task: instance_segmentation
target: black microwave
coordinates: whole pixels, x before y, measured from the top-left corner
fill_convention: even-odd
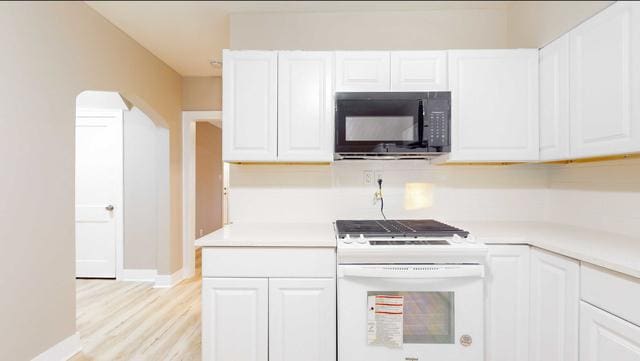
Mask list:
[[[451,92],[338,92],[336,96],[335,119],[335,147],[336,159],[389,157],[394,158],[421,158],[450,152],[451,146],[450,134],[451,114]]]

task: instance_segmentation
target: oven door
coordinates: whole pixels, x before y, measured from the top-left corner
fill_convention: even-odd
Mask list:
[[[483,360],[483,282],[484,268],[480,265],[340,265],[338,269],[338,337],[339,361],[416,361],[439,360],[478,361]],[[388,307],[386,302],[401,302],[401,316]],[[395,336],[395,343],[387,341]],[[398,331],[403,335],[398,338]]]
[[[338,99],[336,107],[336,132],[335,153],[414,153],[425,152],[426,148],[423,144],[423,128],[422,101],[413,99]]]

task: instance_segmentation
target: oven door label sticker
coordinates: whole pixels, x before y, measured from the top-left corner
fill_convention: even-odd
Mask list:
[[[367,339],[369,345],[378,345],[393,348],[400,348],[403,344],[403,315],[404,297],[396,295],[376,295],[372,296],[368,296],[367,303]]]

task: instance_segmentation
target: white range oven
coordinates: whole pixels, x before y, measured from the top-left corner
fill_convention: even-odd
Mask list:
[[[476,242],[462,230],[431,220],[420,220],[386,221],[336,221],[338,245],[338,361],[427,361],[436,360],[483,361],[484,297],[484,264],[487,250],[485,246]]]

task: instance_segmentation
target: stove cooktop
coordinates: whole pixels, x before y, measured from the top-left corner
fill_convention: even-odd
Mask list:
[[[434,220],[336,220],[336,227],[339,238],[343,238],[348,235],[351,237],[358,237],[362,235],[369,238],[378,238],[383,237],[387,238],[404,237],[451,237],[455,235],[466,238],[469,233],[465,231]]]

